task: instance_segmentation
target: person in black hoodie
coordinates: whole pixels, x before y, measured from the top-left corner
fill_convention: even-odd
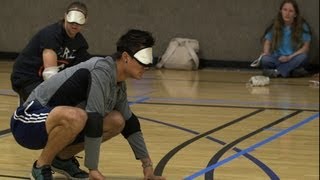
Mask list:
[[[81,2],[76,1],[68,5],[63,19],[45,27],[36,33],[15,60],[11,76],[11,81],[12,89],[20,96],[20,103],[24,102],[35,87],[37,87],[40,83],[49,78],[61,70],[79,63],[90,58],[91,56],[87,51],[89,47],[87,41],[81,33],[81,31],[86,23],[88,14],[87,6]]]

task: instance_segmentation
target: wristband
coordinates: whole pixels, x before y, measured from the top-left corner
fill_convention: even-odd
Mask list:
[[[42,74],[44,80],[46,80],[53,76],[54,75],[58,73],[59,69],[57,66],[51,66],[53,67],[49,67],[45,68]]]

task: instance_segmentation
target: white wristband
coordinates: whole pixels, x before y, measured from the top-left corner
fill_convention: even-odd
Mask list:
[[[51,66],[53,67],[49,67],[45,68],[42,74],[44,80],[46,80],[50,78],[52,76],[58,73],[59,69],[57,66]]]

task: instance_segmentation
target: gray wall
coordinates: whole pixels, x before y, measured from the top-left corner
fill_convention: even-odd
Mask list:
[[[171,38],[180,37],[194,38],[200,41],[200,58],[204,59],[213,60],[250,61],[260,53],[261,49],[260,38],[265,28],[278,11],[281,0],[156,0],[90,0],[84,1],[87,5],[89,9],[89,20],[87,25],[85,26],[83,34],[87,37],[90,47],[89,51],[94,54],[106,55],[114,52],[115,48],[115,43],[119,36],[125,32],[128,28],[140,28],[151,31],[157,39],[156,45],[154,51],[154,56],[160,56],[165,50]],[[0,37],[0,52],[20,52],[32,35],[45,25],[50,24],[63,17],[63,14],[67,4],[72,1],[64,0],[0,0],[0,20],[1,24]],[[302,14],[312,26],[313,35],[312,52],[312,62],[319,65],[319,0],[298,0]]]

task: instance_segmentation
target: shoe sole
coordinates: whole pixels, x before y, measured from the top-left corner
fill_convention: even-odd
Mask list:
[[[68,179],[73,180],[89,180],[89,178],[75,178],[69,175],[66,171],[60,169],[54,168],[56,167],[51,166],[52,170],[61,174],[67,177]]]

